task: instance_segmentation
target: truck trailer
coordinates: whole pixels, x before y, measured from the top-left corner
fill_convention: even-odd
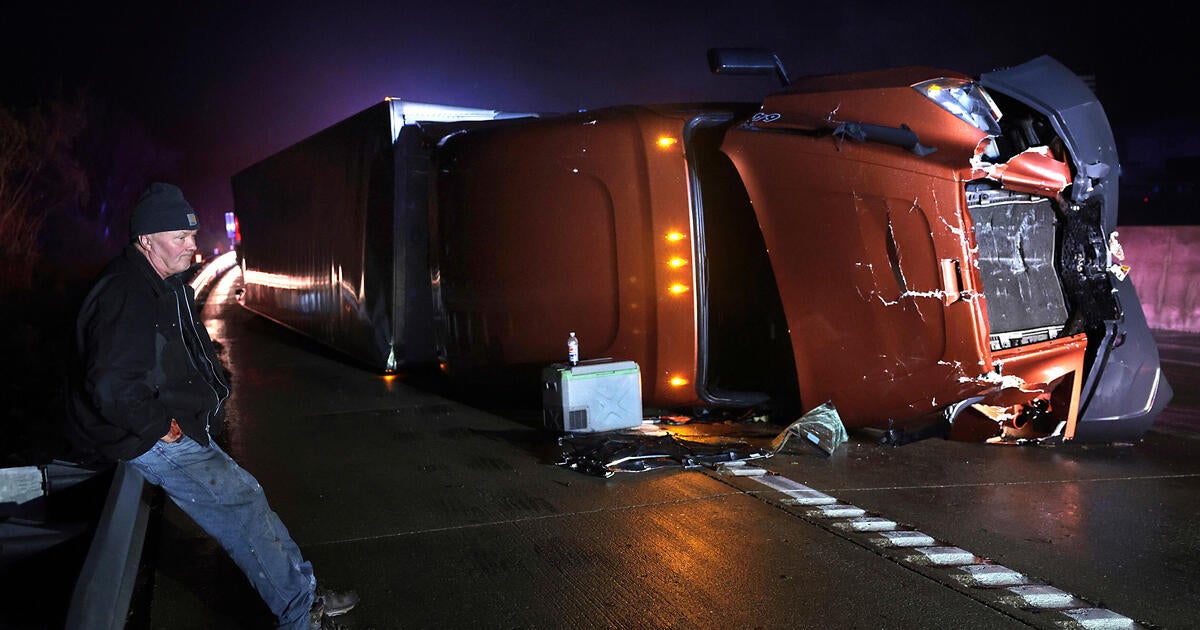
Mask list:
[[[640,367],[643,402],[660,409],[808,409],[830,401],[847,426],[880,428],[895,441],[936,426],[961,439],[1081,441],[1138,440],[1173,396],[1115,237],[1119,162],[1106,114],[1084,81],[1048,56],[974,77],[950,70],[910,67],[790,80],[775,54],[755,49],[713,49],[708,60],[715,74],[775,74],[782,87],[757,102],[625,105],[560,114],[510,112],[384,100],[237,173],[231,180],[240,227],[245,306],[383,372],[435,364],[454,376],[542,366],[565,359],[565,339],[574,331],[588,356],[635,362]]]

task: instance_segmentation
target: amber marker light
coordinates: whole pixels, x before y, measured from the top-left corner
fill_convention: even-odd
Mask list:
[[[679,257],[674,257],[669,260],[668,264],[671,268],[675,268],[677,269],[687,265],[687,260]]]
[[[674,376],[669,381],[670,385],[674,387],[681,387],[689,384],[689,380],[680,376]]]
[[[662,136],[657,139],[657,145],[662,149],[668,149],[674,146],[678,141],[676,138],[668,136]]]
[[[398,375],[394,373],[389,373],[382,376],[383,380],[388,383],[395,381],[398,377]]]
[[[687,237],[683,233],[676,231],[667,232],[666,239],[671,242],[677,242],[682,240]]]
[[[677,283],[670,286],[668,290],[673,294],[678,295],[685,293],[689,290],[688,286],[678,283]]]

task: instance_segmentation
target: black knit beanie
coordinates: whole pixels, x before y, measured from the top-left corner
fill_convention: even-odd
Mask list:
[[[130,222],[130,235],[132,239],[140,235],[168,231],[198,229],[198,220],[195,211],[186,200],[178,187],[170,184],[156,182],[151,184],[142,194],[133,210]]]

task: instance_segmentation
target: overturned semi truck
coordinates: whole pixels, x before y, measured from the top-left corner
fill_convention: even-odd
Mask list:
[[[237,173],[231,179],[240,226],[246,307],[383,371],[436,363],[451,374],[544,365],[563,360],[568,332],[577,332],[587,356],[638,362],[645,404],[663,408],[810,408],[831,400],[848,426],[885,428],[893,438],[939,426],[962,438],[1106,441],[1139,439],[1172,397],[1134,288],[1114,254],[1119,164],[1106,114],[1084,82],[1049,56],[974,77],[951,71],[917,67],[789,80],[775,55],[755,49],[713,49],[708,58],[714,73],[776,73],[784,87],[757,103],[632,105],[553,115],[441,106],[387,99]]]

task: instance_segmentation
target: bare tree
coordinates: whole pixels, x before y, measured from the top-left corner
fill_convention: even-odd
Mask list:
[[[27,127],[8,111],[0,108],[0,289],[25,284],[26,269],[31,267],[30,259],[35,252],[37,237],[46,216],[46,212],[37,212],[30,202],[34,177],[41,167],[42,159],[32,148]]]
[[[86,120],[81,99],[71,102],[56,98],[31,111],[22,119],[7,109],[0,107],[0,291],[30,288],[34,266],[39,262],[39,236],[50,212],[64,204],[77,204],[87,196],[88,185],[87,176],[72,153],[72,144],[83,129]]]

